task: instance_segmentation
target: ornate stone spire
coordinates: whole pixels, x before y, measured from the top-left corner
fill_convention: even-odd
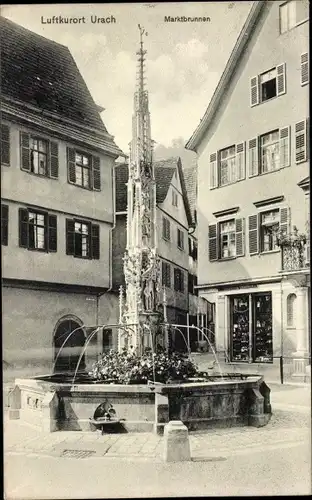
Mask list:
[[[156,221],[156,188],[153,163],[153,143],[151,137],[150,117],[148,99],[148,92],[145,88],[145,64],[146,50],[144,50],[143,37],[147,35],[144,29],[139,24],[140,38],[140,45],[137,55],[138,66],[136,90],[134,96],[134,109],[132,123],[132,139],[130,147],[128,187],[127,192],[127,244],[124,259],[124,270],[126,285],[126,295],[124,317],[124,324],[134,324],[138,325],[131,337],[131,346],[140,351],[146,343],[143,339],[145,330],[149,330],[149,324],[152,317],[159,317],[158,309],[159,297],[159,264],[157,254]]]

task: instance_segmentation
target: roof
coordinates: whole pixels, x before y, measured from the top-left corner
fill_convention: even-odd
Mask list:
[[[2,97],[12,99],[61,116],[78,124],[87,126],[107,134],[106,128],[102,121],[95,103],[68,48],[53,41],[36,34],[1,16],[0,20],[1,42],[1,89]]]
[[[190,226],[192,222],[191,213],[185,179],[180,158],[178,157],[174,157],[165,160],[161,160],[154,162],[154,167],[156,186],[156,201],[157,205],[163,203],[167,195],[175,170],[178,168],[186,213]],[[116,212],[125,212],[127,208],[127,188],[126,184],[128,181],[128,164],[126,163],[116,164],[115,171],[115,180],[116,202]]]
[[[257,23],[264,5],[269,2],[262,1],[255,1],[252,6],[245,22],[234,47],[217,86],[203,117],[193,134],[186,144],[185,148],[195,151],[202,140],[204,135],[207,131],[219,107],[225,91],[227,90],[229,85],[236,70],[238,61],[251,38],[254,31],[254,27]]]
[[[183,168],[183,172],[185,181],[186,189],[188,197],[191,214],[192,220],[195,225],[196,221],[196,216],[197,194],[197,163],[194,168]]]

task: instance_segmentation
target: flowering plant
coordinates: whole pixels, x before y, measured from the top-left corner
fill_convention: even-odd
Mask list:
[[[126,384],[137,383],[147,384],[148,380],[164,383],[177,380],[185,380],[196,375],[198,373],[196,365],[184,354],[174,352],[169,355],[165,351],[160,351],[153,353],[151,349],[146,349],[143,355],[139,356],[134,352],[125,349],[121,352],[112,351],[102,355],[101,359],[94,363],[89,374],[93,379],[108,383]]]
[[[281,247],[294,247],[301,248],[305,245],[307,241],[307,237],[306,234],[302,233],[300,234],[296,226],[294,226],[293,229],[293,233],[289,234],[282,231],[278,231],[277,234],[277,245]]]

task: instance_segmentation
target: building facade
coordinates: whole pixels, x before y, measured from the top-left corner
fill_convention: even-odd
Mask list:
[[[191,234],[194,230],[194,220],[189,200],[188,193],[180,158],[171,158],[166,160],[161,160],[154,163],[155,172],[157,209],[156,214],[157,238],[157,249],[161,262],[161,285],[165,288],[167,307],[167,318],[169,323],[187,326],[207,323],[207,312],[206,301],[200,300],[194,286],[197,282],[197,243],[196,236]],[[126,246],[126,216],[128,167],[124,164],[117,165],[115,169],[116,173],[116,225],[113,231],[113,290],[118,291],[119,287],[124,285],[123,259]],[[193,350],[197,350],[197,343],[200,339],[195,328],[182,328],[183,335],[176,330],[172,330],[172,348],[179,350],[186,350],[188,345]]]
[[[76,329],[54,367],[58,370],[73,370],[87,335],[98,324],[115,323],[119,300],[110,292],[112,283],[111,268],[111,233],[114,222],[113,177],[114,162],[121,152],[104,126],[96,106],[68,49],[2,18],[1,23],[1,68],[2,90],[1,115],[2,227],[3,325],[3,355],[7,373],[30,375],[42,370],[51,371],[60,347],[69,333]],[[108,341],[106,333],[94,336],[93,349],[87,351],[87,356],[103,350]]]
[[[197,209],[199,238],[199,294],[216,305],[216,346],[219,351],[224,351],[227,359],[241,369],[256,372],[277,371],[282,355],[285,374],[305,378],[310,355],[309,318],[310,284],[309,250],[307,229],[309,225],[308,100],[309,89],[308,48],[308,2],[302,1],[276,2],[254,2],[210,103],[202,120],[186,146],[198,153],[198,204]]]

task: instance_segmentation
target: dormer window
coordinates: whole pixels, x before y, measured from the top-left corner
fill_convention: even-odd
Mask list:
[[[175,190],[172,190],[172,205],[176,207],[178,207],[178,195]]]

